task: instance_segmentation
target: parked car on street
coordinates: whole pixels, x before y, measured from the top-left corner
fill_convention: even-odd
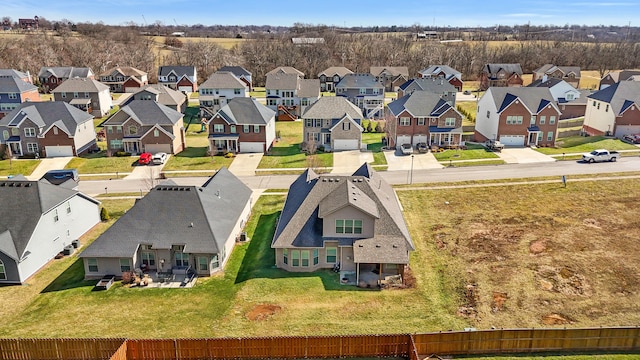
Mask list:
[[[609,151],[605,149],[598,149],[586,154],[583,154],[582,158],[583,162],[592,163],[599,162],[603,162],[607,161],[614,162],[621,156],[617,151]]]
[[[159,153],[154,154],[152,160],[153,164],[158,165],[163,164],[166,162],[167,158],[167,154],[163,152],[159,152]]]
[[[640,144],[640,134],[630,134],[628,135],[624,135],[621,140],[624,142],[632,144]]]
[[[407,155],[412,154],[413,152],[413,148],[411,144],[410,143],[406,143],[401,145],[401,150],[402,154]]]
[[[138,162],[139,165],[146,165],[150,163],[152,158],[152,154],[148,152],[145,152],[141,154],[139,159]]]

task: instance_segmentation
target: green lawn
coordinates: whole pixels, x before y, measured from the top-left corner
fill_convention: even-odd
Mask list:
[[[581,137],[583,136],[574,136],[561,139],[556,142],[556,148],[544,148],[546,147],[537,148],[536,150],[544,154],[549,155],[567,153],[582,153],[589,152],[596,149],[621,150],[637,150],[638,147],[623,142],[617,139],[610,139],[599,136]]]
[[[300,151],[300,145],[302,138],[303,125],[301,121],[284,122],[276,122],[276,131],[278,139],[270,151],[262,159],[258,167],[260,169],[300,168],[333,167],[333,153],[318,153],[314,155],[307,155]]]
[[[228,168],[233,160],[233,158],[227,158],[223,156],[207,156],[206,154],[209,147],[188,147],[183,151],[175,155],[172,155],[163,170],[217,170],[222,167],[226,167]]]
[[[253,91],[250,92],[250,96],[255,98],[256,97],[265,97],[266,95],[266,89],[263,87],[253,87]]]
[[[456,107],[461,109],[465,111],[469,114],[471,118],[467,118],[467,120],[473,122],[471,123],[475,123],[475,121],[477,110],[477,103],[474,101],[467,101],[463,102],[457,102]]]
[[[77,169],[80,174],[95,174],[104,173],[127,172],[131,172],[138,159],[138,156],[120,157],[107,157],[104,151],[96,154],[92,154],[85,157],[75,157],[64,167],[67,169]]]
[[[14,159],[0,160],[0,176],[4,176],[15,175],[21,174],[27,176],[31,174],[36,167],[40,164],[40,160],[30,159],[18,160]]]
[[[472,144],[467,144],[467,149],[465,150],[454,149],[450,150],[445,150],[442,152],[437,152],[433,153],[434,157],[439,161],[460,160],[490,159],[495,158],[499,158],[496,154],[490,151],[486,150],[482,145]]]
[[[362,133],[362,142],[366,144],[368,150],[372,151],[373,156],[374,160],[370,165],[387,165],[386,159],[382,150],[382,138],[384,135],[384,133]]]

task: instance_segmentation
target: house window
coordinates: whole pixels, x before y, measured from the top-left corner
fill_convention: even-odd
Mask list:
[[[556,120],[556,116],[550,116],[549,120],[549,124],[554,125]]]
[[[224,124],[214,124],[214,133],[223,133],[224,131]]]
[[[136,126],[130,126],[129,125],[128,130],[129,135],[133,135],[137,134],[138,130]]]
[[[110,126],[105,127],[107,128],[107,133],[109,134],[113,133],[113,128],[114,127]]]
[[[254,125],[254,133],[259,133],[260,131],[260,126],[258,125]]]
[[[542,115],[541,115],[539,120],[539,124],[542,125],[544,125],[546,121],[546,116]]]
[[[53,127],[53,133],[54,135],[58,135],[58,129],[57,127]]]
[[[64,98],[62,99],[66,98],[66,92],[61,92],[61,98]]]
[[[308,106],[309,104],[309,99],[307,98],[302,98],[301,101],[301,106]]]
[[[374,95],[378,95],[379,93],[379,89],[377,88],[375,88],[372,90]]]
[[[122,126],[116,126],[116,132],[118,133],[122,133]]]
[[[36,135],[36,133],[35,128],[26,128],[24,129],[25,137],[35,137]]]
[[[489,118],[490,116],[490,111],[487,111],[486,113],[486,117]]]
[[[296,267],[300,266],[300,251],[298,250],[292,250],[291,253],[291,259],[292,261],[291,266]]]
[[[69,201],[67,201],[66,204],[66,210],[67,214],[71,213],[71,206]]]
[[[326,262],[329,263],[336,263],[337,259],[337,248],[335,247],[327,247],[326,250]]]
[[[241,89],[234,89],[234,94],[236,95],[240,95],[241,93]]]
[[[56,208],[53,212],[53,218],[54,222],[58,222],[59,220],[58,210]]]
[[[9,93],[8,96],[9,99],[17,99],[17,93]]]
[[[408,117],[400,117],[400,126],[410,126],[411,124],[411,119]]]
[[[198,257],[198,270],[201,271],[207,271],[208,269],[208,258],[206,257]]]
[[[214,269],[219,267],[220,266],[219,264],[218,255],[216,254],[217,255],[213,255],[212,260],[212,268]]]
[[[605,112],[608,112],[609,108],[609,104],[607,104],[605,108]]]
[[[36,143],[27,143],[27,152],[30,153],[37,153],[38,151],[38,144]]]
[[[572,93],[567,93],[566,96],[566,100],[574,100],[574,94]]]
[[[73,95],[74,98],[78,98],[79,96],[78,92],[74,92]]]
[[[446,118],[445,121],[445,126],[450,127],[454,127],[456,122],[456,118]]]
[[[243,125],[243,132],[245,133],[249,133],[250,131],[250,125]]]
[[[283,249],[283,262],[285,265],[288,264],[288,249]]]
[[[547,137],[547,141],[552,141],[553,137],[553,132],[549,131],[551,132],[548,132]]]
[[[350,130],[350,122],[348,121],[344,121],[342,124],[342,130],[346,131]]]
[[[143,251],[141,254],[141,258],[142,264],[146,265],[148,267],[155,266],[155,254],[152,252],[147,251]]]
[[[84,95],[85,98],[90,98],[90,94],[87,92],[85,92]]]
[[[596,101],[593,101],[593,105],[595,108],[596,104]]]
[[[318,249],[313,249],[313,265],[318,265],[319,261],[319,253]]]
[[[178,252],[175,254],[176,262],[176,266],[181,267],[185,267],[189,266],[188,254],[180,252]]]
[[[536,123],[536,115],[532,115],[530,119],[530,125],[535,125]]]
[[[159,131],[158,129],[154,129],[153,135],[155,136],[153,137],[159,137]]]
[[[354,220],[348,219],[346,220],[336,220],[336,233],[353,234],[362,234],[362,220]]]
[[[230,125],[230,133],[235,134],[236,132],[236,126],[234,125]]]
[[[417,118],[417,125],[421,126],[425,125],[426,121],[426,118],[422,117],[418,117],[420,118]]]
[[[304,267],[309,267],[310,264],[309,263],[310,257],[309,259],[310,254],[309,250],[304,250],[302,251],[301,252],[301,265]]]
[[[7,130],[3,130],[3,138],[4,140],[8,140],[10,136],[9,133],[9,131]]]
[[[545,133],[541,132],[538,132],[538,136],[537,137],[538,141],[542,141],[543,139],[543,134]]]
[[[88,258],[87,261],[88,272],[94,272],[94,273],[99,271],[98,267],[98,263],[96,258]]]
[[[120,265],[120,271],[124,273],[124,272],[128,272],[131,271],[131,264],[130,259],[126,258],[121,258],[119,259]]]
[[[365,94],[367,93],[366,88],[360,88],[359,90],[359,94]]]
[[[600,103],[597,103],[597,108],[599,111],[600,107]]]
[[[113,149],[118,149],[122,148],[122,140],[115,139],[117,140],[111,140],[110,143],[110,148]]]
[[[267,99],[267,105],[270,106],[276,106],[277,104],[277,99]]]

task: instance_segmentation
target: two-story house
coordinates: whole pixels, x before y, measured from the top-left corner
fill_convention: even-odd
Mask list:
[[[353,72],[347,68],[343,66],[333,66],[335,67],[330,67],[319,73],[318,76],[320,83],[320,91],[324,92],[325,91],[331,92],[335,92],[335,85],[341,81],[346,74],[353,74]]]
[[[346,97],[351,102],[361,109],[365,118],[380,118],[383,116],[384,104],[384,86],[371,74],[358,73],[354,74],[346,74],[343,78],[336,86],[336,96]]]
[[[444,79],[448,82],[455,87],[458,92],[462,91],[463,83],[462,78],[462,74],[458,71],[446,65],[433,65],[419,71],[418,74],[419,78],[437,78]]]
[[[33,84],[33,80],[29,71],[24,72],[13,69],[0,69],[0,77],[9,76],[15,77],[20,79],[25,82],[32,84]]]
[[[390,91],[388,92],[397,91],[398,87],[409,79],[409,74],[408,67],[404,66],[396,67],[386,66],[371,66],[370,70],[370,74],[374,76],[379,83],[383,85],[385,91]]]
[[[587,90],[579,90],[565,81],[558,78],[546,78],[544,77],[534,81],[527,87],[544,87],[549,88],[553,97],[562,113],[560,119],[567,119],[581,117],[585,115],[587,100],[587,96],[591,94],[591,91]]]
[[[481,142],[490,139],[499,141],[508,146],[551,146],[555,144],[558,122],[561,113],[557,106],[549,89],[545,88],[535,88],[523,87],[519,88],[501,87],[491,87],[479,100],[475,128],[475,140]]]
[[[0,118],[5,116],[9,112],[18,107],[21,103],[30,102],[40,102],[40,97],[37,87],[30,83],[25,82],[19,78],[11,76],[0,76]]]
[[[170,154],[177,154],[185,149],[185,131],[183,123],[183,114],[154,101],[142,100],[135,100],[120,109],[103,124],[106,131],[106,139],[108,148],[107,153],[112,155],[119,151],[135,154],[146,152],[152,153],[163,152]]]
[[[49,93],[66,80],[76,78],[91,79],[95,79],[95,75],[90,68],[82,67],[42,67],[38,74],[38,79],[44,93]]]
[[[218,72],[230,72],[244,83],[249,91],[252,91],[253,88],[252,83],[252,73],[240,66],[224,66],[220,68],[219,67]]]
[[[370,165],[365,163],[350,176],[328,175],[317,175],[310,168],[297,178],[290,187],[285,204],[277,224],[271,247],[275,252],[276,267],[293,272],[308,272],[324,269],[339,269],[341,283],[369,287],[375,287],[385,280],[387,276],[403,276],[405,268],[409,263],[409,255],[415,248],[403,217],[400,205],[393,189]]]
[[[65,81],[57,86],[52,92],[55,101],[60,101],[67,102],[72,105],[97,117],[102,117],[108,114],[112,107],[112,98],[108,86],[95,80],[83,78],[72,78]]]
[[[520,64],[515,63],[513,64],[486,64],[482,69],[480,76],[480,90],[484,91],[491,87],[519,87],[523,85],[523,81],[522,77],[523,73]]]
[[[108,86],[109,86],[111,92],[122,93],[133,92],[146,85],[148,85],[148,74],[141,70],[129,66],[121,67],[117,66],[98,75],[99,81]]]
[[[442,78],[418,78],[416,79],[410,79],[399,87],[397,91],[398,97],[399,98],[405,95],[410,94],[415,91],[428,91],[439,95],[451,105],[455,107],[456,103],[456,98],[457,92],[456,88],[444,79]]]
[[[583,128],[583,132],[589,135],[610,135],[620,138],[625,135],[636,134],[640,133],[640,82],[634,81],[621,81],[605,88],[587,97],[587,104]]]
[[[166,86],[174,90],[177,90],[186,93],[196,92],[198,89],[197,71],[195,66],[160,66],[158,70],[158,83]]]
[[[207,119],[212,117],[222,107],[226,105],[229,100],[239,97],[249,97],[247,84],[241,80],[232,73],[227,71],[217,71],[210,76],[206,81],[199,86],[199,94],[200,116]]]
[[[440,146],[457,146],[461,143],[463,131],[462,126],[463,116],[457,111],[455,107],[438,94],[426,91],[415,91],[397,99],[387,105],[385,132],[388,146],[398,148],[405,143],[414,146],[421,143]]]
[[[133,94],[127,104],[131,101],[138,100],[143,100],[154,101],[159,103],[184,114],[188,105],[188,101],[186,95],[180,91],[174,90],[160,84],[151,84],[143,87]]]
[[[535,82],[537,80],[542,80],[551,79],[551,78],[563,80],[568,83],[572,86],[577,89],[579,88],[579,84],[581,77],[581,71],[580,67],[574,66],[558,66],[551,64],[546,64],[533,71],[532,76],[532,82]]]
[[[51,101],[47,102],[23,103],[0,120],[0,143],[8,145],[12,156],[22,156],[28,154],[36,154],[42,157],[77,156],[96,146],[96,134],[93,122],[93,116],[74,107],[64,102]]]
[[[626,70],[612,71],[604,75],[600,81],[599,85],[599,89],[602,90],[607,87],[622,81],[640,81],[640,69],[624,69]]]
[[[362,123],[363,115],[360,109],[344,97],[325,96],[321,98],[309,107],[302,116],[303,126],[303,139],[307,146],[324,147],[325,151],[356,150],[360,149],[362,141],[362,134],[363,130]]]
[[[20,175],[8,180],[0,180],[0,284],[19,284],[24,283],[62,251],[100,222],[100,202],[77,191],[61,186],[53,185],[45,181],[29,181]]]
[[[231,100],[216,113],[213,117],[208,120],[209,130],[209,153],[214,154],[230,152],[235,153],[242,153],[267,152],[272,146],[276,138],[275,123],[275,111],[261,104],[255,98],[239,97]]]
[[[304,112],[306,108],[318,100],[320,93],[319,79],[303,79],[297,74],[280,72],[276,72],[267,75],[266,80],[266,103],[269,108],[277,112],[278,120],[295,120]]]

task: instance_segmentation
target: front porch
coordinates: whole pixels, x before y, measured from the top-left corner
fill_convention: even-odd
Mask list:
[[[235,154],[238,150],[239,134],[209,134],[209,151],[211,155],[216,155],[222,153],[231,153]]]
[[[459,146],[461,142],[463,133],[461,128],[440,128],[436,126],[429,126],[429,146],[436,145],[440,147],[444,147]]]
[[[123,138],[122,141],[123,151],[131,154],[134,155],[140,154],[142,151],[142,147],[140,138],[136,137],[137,138]]]

